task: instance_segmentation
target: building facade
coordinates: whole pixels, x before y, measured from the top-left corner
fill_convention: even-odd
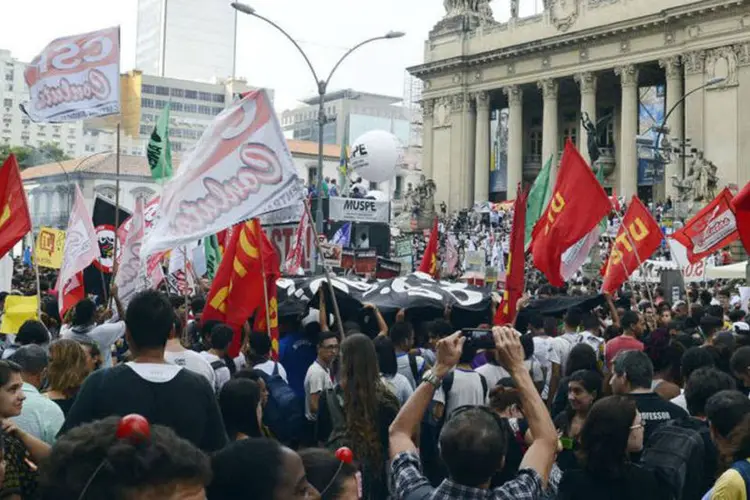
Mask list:
[[[24,78],[24,74],[27,64],[12,57],[11,51],[0,49],[0,100],[2,115],[2,127],[0,127],[0,144],[12,146],[21,146],[38,147],[46,143],[52,143],[56,145],[70,157],[84,155],[84,148],[82,144],[83,126],[81,121],[62,124],[54,124],[34,123],[21,111],[19,104],[29,100],[30,96]]]
[[[149,75],[207,82],[235,77],[236,37],[236,11],[224,0],[138,0],[138,12],[136,53],[136,68]]]
[[[519,184],[532,182],[547,158],[557,167],[565,141],[571,139],[588,161],[589,137],[582,120],[586,113],[594,125],[605,186],[623,197],[638,194],[657,200],[676,195],[673,181],[685,178],[699,159],[707,158],[715,167],[720,186],[743,185],[750,179],[750,169],[742,161],[750,152],[750,2],[743,0],[547,0],[543,14],[519,19],[516,0],[511,0],[511,19],[504,23],[495,22],[487,1],[446,0],[447,15],[435,26],[425,44],[425,62],[408,70],[423,81],[423,173],[437,182],[437,202],[445,201],[452,211],[489,199],[513,199]],[[670,145],[679,144],[659,175],[653,175],[653,147],[644,146],[643,136],[660,137],[658,130],[668,131]]]
[[[366,132],[372,130],[383,130],[391,132],[406,146],[410,141],[410,123],[407,108],[401,105],[403,99],[401,98],[355,91],[353,88],[329,93],[325,97],[325,110],[327,122],[324,127],[324,144],[343,144],[346,140],[350,143]],[[319,131],[318,118],[319,96],[304,100],[305,105],[282,113],[280,118],[282,127],[289,138],[317,142]]]
[[[214,84],[149,75],[135,70],[121,76],[121,100],[123,121],[120,139],[121,154],[132,155],[144,155],[152,132],[164,106],[170,105],[170,138],[172,151],[176,154],[186,151],[194,145],[214,118],[237,99],[240,94],[257,89],[248,85],[243,79],[227,79]],[[83,137],[83,155],[116,151],[116,125],[118,118],[109,117],[101,119],[93,119],[86,122]],[[269,96],[273,101],[273,90],[268,90]]]

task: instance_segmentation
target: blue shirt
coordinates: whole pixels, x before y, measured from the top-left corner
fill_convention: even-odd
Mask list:
[[[279,341],[279,361],[286,371],[289,385],[298,397],[305,398],[304,381],[308,369],[317,357],[317,347],[302,333],[288,333]]]

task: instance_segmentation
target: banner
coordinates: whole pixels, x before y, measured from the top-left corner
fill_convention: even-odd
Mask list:
[[[287,262],[292,258],[296,264],[298,261],[295,255],[298,240],[296,236],[298,234],[299,224],[283,224],[279,225],[264,226],[263,230],[274,247],[282,262]],[[299,256],[299,262],[300,268],[304,271],[311,269],[311,260],[313,256],[314,241],[312,227],[308,221],[303,228],[302,239],[299,243],[299,250],[301,253]],[[285,270],[290,274],[295,274],[299,271],[287,269]]]
[[[145,272],[145,263],[141,261],[140,251],[144,233],[143,199],[139,198],[136,202],[135,212],[132,218],[132,223],[122,250],[121,254],[118,259],[119,263],[115,280],[118,290],[119,298],[125,307],[137,292],[146,289]]]
[[[23,111],[35,122],[67,122],[120,113],[120,32],[119,27],[112,27],[104,30],[59,38],[47,45],[40,54],[33,59],[24,72],[24,77],[30,92],[30,101],[21,105]]]
[[[216,117],[193,149],[185,155],[176,174],[165,186],[157,222],[145,240],[143,252],[147,255],[194,241],[261,214],[298,204],[303,196],[303,189],[276,115],[265,91],[261,90],[248,93],[242,100],[232,105]]]
[[[374,223],[388,223],[390,214],[389,205],[389,201],[381,201],[366,199],[345,198],[335,197],[329,199],[329,219],[337,221],[363,222]]]
[[[714,252],[728,245],[739,238],[735,216],[731,203],[732,195],[728,188],[724,188],[718,196],[695,216],[687,222],[683,228],[673,234],[673,238],[683,244],[687,249],[687,256],[690,263],[695,263],[708,256]]]
[[[36,239],[34,254],[35,259],[38,266],[55,269],[60,269],[62,262],[66,235],[65,231],[47,227],[42,227]]]
[[[486,255],[484,250],[478,250],[474,251],[465,251],[466,260],[465,271],[462,279],[478,279],[485,280],[486,264]]]
[[[612,294],[621,286],[636,269],[658,249],[661,244],[663,237],[660,227],[648,210],[637,197],[634,195],[625,215],[618,234],[613,244],[610,256],[606,265],[603,287],[604,292]]]
[[[377,266],[377,253],[376,249],[354,249],[354,272],[358,274],[371,274],[376,272]]]
[[[0,326],[0,333],[5,334],[16,334],[21,326],[28,320],[38,320],[38,300],[36,295],[28,297],[22,296],[10,295],[5,298],[4,312]]]
[[[80,188],[76,183],[76,190],[73,207],[69,219],[64,248],[64,255],[58,278],[58,283],[56,287],[58,291],[58,303],[61,317],[65,315],[66,310],[75,305],[75,300],[83,295],[82,271],[100,256],[96,234],[91,219],[88,213]]]
[[[319,242],[321,254],[320,259],[325,267],[341,267],[342,263],[342,246],[326,242]]]
[[[402,264],[397,261],[380,257],[377,257],[376,271],[375,276],[376,279],[386,279],[398,277],[401,273]]]

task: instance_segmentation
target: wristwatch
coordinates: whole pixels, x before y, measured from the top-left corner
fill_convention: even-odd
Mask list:
[[[432,385],[436,390],[441,386],[442,380],[434,373],[432,369],[430,369],[423,374],[422,378],[422,382],[426,382]]]

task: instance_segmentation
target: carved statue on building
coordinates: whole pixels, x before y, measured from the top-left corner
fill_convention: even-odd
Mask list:
[[[689,168],[687,176],[683,179],[679,179],[676,175],[672,177],[673,186],[678,190],[678,202],[708,202],[716,197],[718,189],[718,183],[719,179],[717,174],[718,168],[714,163],[705,159],[703,151],[698,151]]]
[[[436,185],[432,179],[426,179],[422,176],[420,183],[408,193],[404,201],[403,212],[393,221],[395,226],[408,231],[413,230],[412,221],[416,221],[418,230],[430,227],[435,214],[435,203],[434,198],[436,190]]]
[[[493,18],[492,10],[489,4],[491,0],[444,0],[443,3],[446,10],[446,17],[451,17],[460,15],[471,14],[477,15],[484,18]]]
[[[599,119],[596,124],[593,123],[588,113],[586,112],[582,112],[581,120],[583,126],[587,133],[587,147],[592,169],[601,155],[599,140],[602,127],[611,120],[612,116],[611,114]]]
[[[517,19],[519,16],[519,0],[510,0],[510,17],[513,19]]]

